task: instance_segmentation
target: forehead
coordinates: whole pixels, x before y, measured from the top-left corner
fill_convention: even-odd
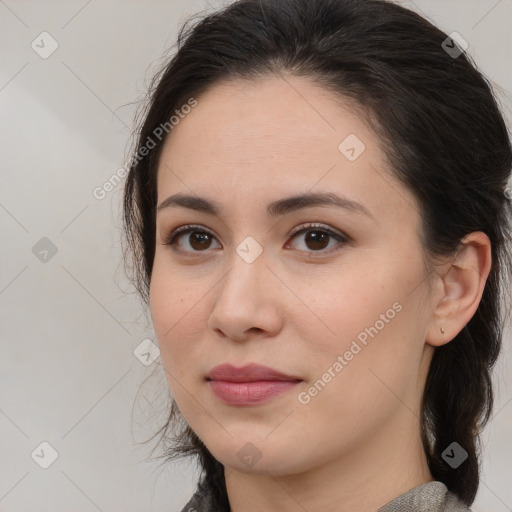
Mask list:
[[[356,133],[361,140],[374,136],[364,123],[363,119],[348,108],[349,102],[302,77],[270,75],[256,80],[236,80],[215,84],[197,99],[198,105],[173,129],[165,146],[195,146],[194,155],[188,154],[187,158],[204,157],[204,153],[226,157],[228,151],[249,162],[263,158],[281,157],[298,158],[326,152],[337,157],[339,153],[338,145],[349,133]]]
[[[202,195],[225,195],[227,191],[237,192],[226,197],[230,202],[265,199],[265,202],[316,188],[337,191],[363,202],[372,203],[373,210],[377,215],[416,207],[413,197],[386,170],[387,162],[378,137],[368,126],[356,108],[350,108],[349,102],[303,77],[271,76],[256,80],[238,80],[216,84],[196,98],[197,104],[173,129],[165,142],[158,171],[158,201],[177,191]],[[356,159],[346,157],[347,144],[359,154]]]

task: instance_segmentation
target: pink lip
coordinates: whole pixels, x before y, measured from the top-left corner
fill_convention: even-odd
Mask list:
[[[267,367],[255,364],[251,364],[238,368],[228,364],[222,364],[211,370],[207,377],[210,387],[217,398],[230,405],[251,405],[265,402],[287,391],[296,385],[301,379],[295,376],[287,375]]]
[[[271,368],[253,363],[240,367],[236,367],[229,364],[224,364],[214,367],[206,377],[210,380],[220,380],[232,382],[251,382],[264,380],[281,381],[297,381],[302,380],[299,377],[285,374]]]

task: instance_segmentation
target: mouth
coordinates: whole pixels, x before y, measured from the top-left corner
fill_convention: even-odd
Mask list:
[[[210,371],[206,378],[210,388],[215,396],[224,403],[230,405],[257,405],[271,400],[289,391],[302,381],[299,377],[287,374],[268,367],[252,363],[239,368],[229,364],[219,365]]]
[[[289,391],[301,381],[291,381],[279,380],[271,381],[265,380],[249,382],[236,382],[216,380],[209,380],[209,386],[215,396],[224,403],[230,405],[255,405],[267,402]]]
[[[230,364],[222,364],[212,369],[207,376],[207,380],[219,380],[231,382],[245,382],[268,381],[298,381],[303,380],[299,377],[294,375],[289,375],[269,367],[254,363],[250,363],[242,367],[237,367]]]

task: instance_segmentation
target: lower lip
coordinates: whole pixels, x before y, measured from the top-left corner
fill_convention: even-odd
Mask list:
[[[249,405],[263,403],[293,388],[299,381],[266,381],[244,382],[237,382],[219,381],[211,380],[209,383],[212,390],[216,397],[222,401],[230,405]]]

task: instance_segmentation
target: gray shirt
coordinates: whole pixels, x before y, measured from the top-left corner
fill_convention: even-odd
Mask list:
[[[454,493],[450,492],[442,482],[434,481],[416,487],[397,497],[380,508],[376,512],[472,512]],[[192,497],[180,512],[221,512],[213,508],[211,495],[209,490],[203,487],[199,486]]]

